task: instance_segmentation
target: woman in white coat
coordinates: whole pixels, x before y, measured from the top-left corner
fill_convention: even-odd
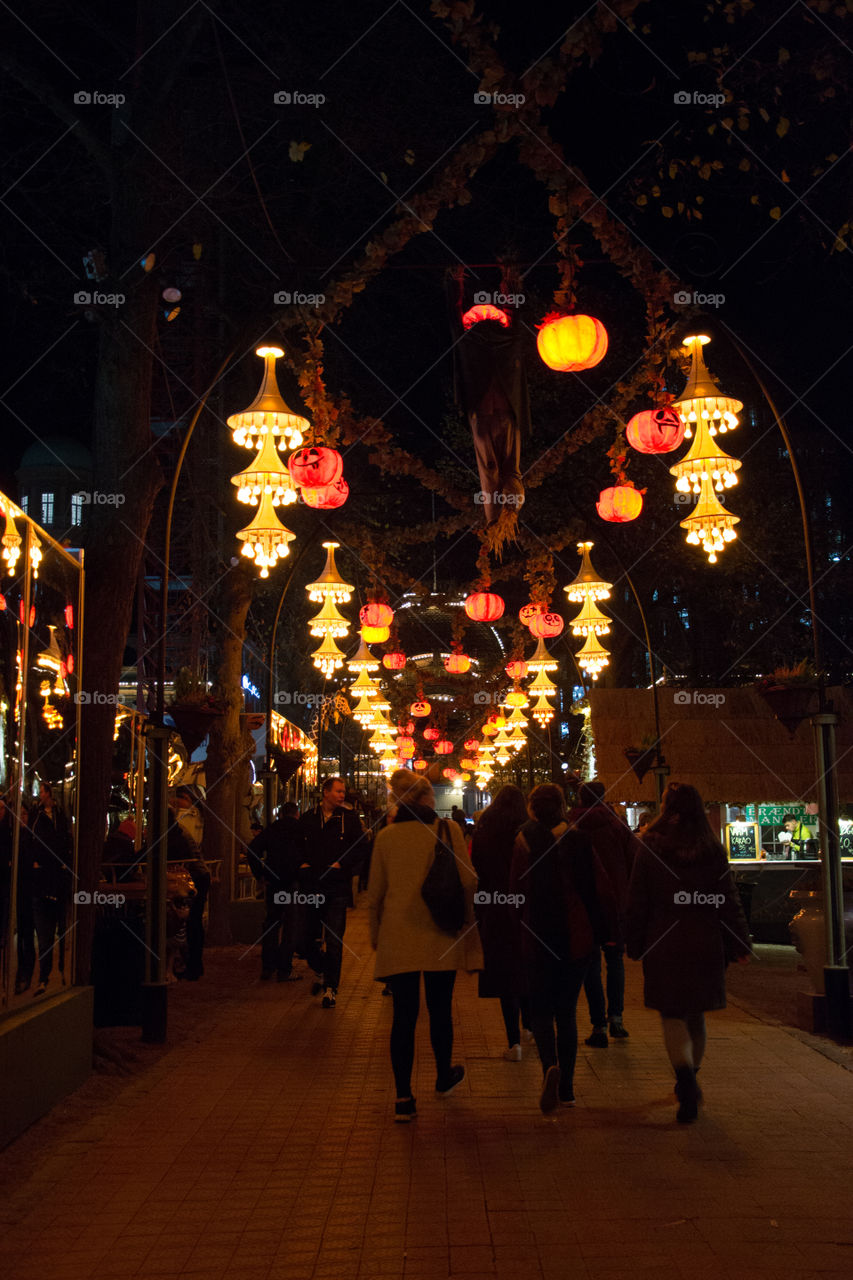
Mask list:
[[[482,969],[483,961],[473,906],[476,881],[459,827],[451,821],[446,822],[449,843],[455,856],[466,899],[466,920],[458,935],[449,935],[437,927],[421,895],[421,888],[432,863],[439,830],[432,787],[429,780],[403,768],[390,776],[392,820],[378,833],[374,842],[368,888],[371,940],[376,952],[375,980],[388,983],[394,1000],[390,1048],[396,1087],[395,1121],[408,1122],[416,1117],[416,1103],[411,1091],[416,1022],[419,1014],[421,972],[430,1023],[430,1037],[436,1064],[436,1093],[446,1097],[465,1078],[464,1066],[451,1064],[453,1042],[452,997],[457,969]]]

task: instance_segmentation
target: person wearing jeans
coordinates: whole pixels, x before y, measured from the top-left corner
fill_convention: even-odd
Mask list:
[[[417,1116],[412,1086],[416,1026],[419,1010],[422,972],[436,1072],[435,1093],[447,1097],[465,1078],[465,1066],[452,1063],[453,1036],[452,999],[457,969],[481,970],[484,961],[473,911],[476,876],[468,858],[463,835],[456,823],[437,820],[433,790],[428,779],[401,768],[390,776],[392,819],[375,837],[367,892],[372,946],[376,949],[375,980],[388,983],[394,1003],[390,1043],[391,1060],[396,1089],[395,1122],[409,1122]],[[452,849],[465,895],[465,923],[456,935],[447,934],[436,925],[421,893],[439,838]]]

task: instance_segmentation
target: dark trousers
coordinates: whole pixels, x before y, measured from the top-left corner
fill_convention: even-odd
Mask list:
[[[576,1006],[589,962],[588,958],[580,961],[560,960],[549,957],[541,959],[529,996],[530,1022],[544,1074],[550,1066],[559,1065],[562,1085],[571,1088],[577,1052]]]
[[[343,950],[343,942],[346,926],[348,899],[343,892],[329,897],[309,914],[306,920],[306,958],[311,968],[323,975],[324,986],[337,990],[340,979]],[[321,949],[319,937],[322,928],[325,950]]]
[[[387,981],[393,996],[393,1018],[390,1041],[391,1058],[398,1098],[404,1099],[411,1096],[411,1076],[414,1058],[415,1032],[420,1007],[420,970],[390,976]],[[436,1065],[437,1083],[445,1081],[449,1075],[453,1043],[452,998],[456,972],[451,971],[423,971],[424,987],[430,1026],[430,1038]]]
[[[33,900],[33,914],[38,941],[39,979],[42,983],[47,981],[51,973],[53,965],[53,954],[58,935],[63,934],[65,917],[64,906],[56,899],[36,896]]]
[[[596,949],[592,956],[584,980],[584,989],[589,1008],[590,1019],[594,1027],[603,1027],[610,1021],[621,1020],[624,1008],[625,970],[622,946],[606,945],[603,948],[606,970],[606,999],[601,977],[601,949]]]
[[[499,1000],[509,1048],[520,1043],[520,1025],[529,1029],[529,1012],[527,999],[509,996],[502,996]]]
[[[203,953],[205,937],[203,918],[211,883],[211,876],[202,863],[188,863],[187,868],[196,891],[195,896],[190,899],[189,914],[186,924],[187,951],[184,978],[188,980],[197,980],[204,974]]]
[[[297,906],[292,900],[296,885],[282,886],[277,883],[275,887],[266,886],[266,909],[261,946],[263,969],[289,975],[291,970],[296,934],[296,920]],[[276,897],[284,890],[290,895],[291,902],[275,901]]]

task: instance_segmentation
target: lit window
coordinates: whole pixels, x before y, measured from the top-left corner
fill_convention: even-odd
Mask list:
[[[41,521],[43,525],[48,526],[53,523],[54,511],[54,493],[42,493],[41,498]]]
[[[28,514],[28,495],[23,495],[21,502],[21,508],[24,514]]]
[[[72,494],[71,499],[71,526],[80,526],[82,523],[82,514],[83,500],[81,494]]]

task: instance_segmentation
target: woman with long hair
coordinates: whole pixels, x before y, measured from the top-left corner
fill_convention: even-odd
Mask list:
[[[512,893],[519,896],[521,923],[520,942],[529,1000],[530,1020],[544,1075],[539,1107],[546,1115],[559,1105],[574,1106],[573,1076],[577,1052],[576,1005],[590,959],[597,947],[613,940],[616,915],[606,875],[597,863],[589,838],[567,825],[563,792],[555,784],[543,784],[533,789],[528,799],[529,821],[521,828],[515,843],[510,884]]]
[[[671,782],[664,794],[661,814],[643,834],[630,881],[626,919],[627,954],[643,962],[645,1005],[661,1013],[664,1043],[676,1075],[677,1121],[687,1124],[695,1120],[702,1095],[695,1078],[707,1043],[704,1012],[725,1008],[725,967],[734,959],[746,964],[750,953],[748,928],[723,847],[710,828],[700,793],[693,787]]]
[[[522,1061],[521,1037],[522,993],[518,954],[518,914],[509,887],[513,851],[516,835],[528,817],[523,791],[510,783],[502,787],[475,827],[471,845],[471,861],[478,878],[475,907],[484,957],[484,969],[479,973],[479,998],[499,998],[507,1039],[507,1047],[503,1055],[508,1061]]]
[[[393,1018],[390,1042],[391,1058],[396,1087],[395,1122],[409,1122],[416,1117],[416,1102],[411,1089],[416,1026],[419,1010],[422,973],[430,1024],[430,1038],[436,1065],[435,1093],[446,1098],[464,1079],[465,1067],[452,1062],[453,1035],[452,998],[457,969],[479,970],[483,963],[473,908],[476,877],[468,858],[462,833],[455,822],[438,822],[430,780],[402,768],[391,774],[389,807],[393,807],[393,818],[375,837],[368,888],[371,940],[376,952],[375,978],[389,985],[393,1000]],[[441,838],[452,850],[465,894],[466,919],[458,933],[452,936],[438,928],[420,892]]]

